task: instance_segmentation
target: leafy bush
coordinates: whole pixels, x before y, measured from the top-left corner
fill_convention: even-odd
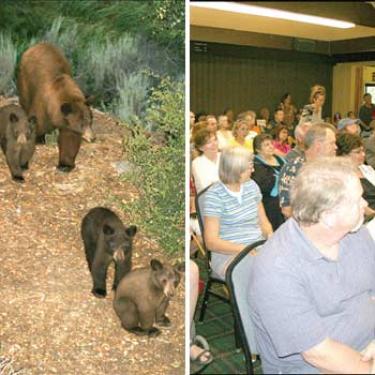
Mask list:
[[[128,160],[135,166],[132,172],[124,176],[137,186],[140,191],[140,198],[123,208],[133,216],[132,220],[142,226],[147,233],[154,234],[161,246],[170,253],[184,250],[184,188],[185,184],[184,167],[185,163],[184,152],[184,86],[182,82],[175,82],[165,77],[161,82],[160,86],[154,89],[148,102],[148,109],[144,120],[166,135],[166,144],[162,145],[140,127],[134,131],[134,136],[126,139],[125,146]]]
[[[6,95],[10,95],[14,94],[16,85],[15,86],[14,75],[17,58],[17,48],[13,43],[11,37],[6,35],[0,34],[0,93]]]

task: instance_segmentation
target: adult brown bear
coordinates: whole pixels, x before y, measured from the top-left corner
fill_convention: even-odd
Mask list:
[[[38,43],[24,52],[21,59],[18,75],[17,84],[19,93],[20,103],[26,112],[28,116],[35,116],[37,120],[37,128],[36,133],[39,140],[43,140],[45,134],[55,129],[59,130],[58,142],[59,152],[59,160],[58,169],[67,172],[75,168],[75,159],[78,153],[83,138],[90,142],[95,138],[92,129],[92,114],[84,95],[72,77],[70,64],[59,49],[50,43]]]

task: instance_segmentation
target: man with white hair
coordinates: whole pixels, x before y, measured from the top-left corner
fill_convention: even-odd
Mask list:
[[[290,151],[288,153],[285,158],[287,162],[292,163],[298,157],[303,157],[304,155],[304,138],[306,134],[306,133],[310,128],[312,125],[311,121],[304,121],[302,120],[296,127],[294,131],[294,135],[296,140],[296,146]]]
[[[374,373],[375,305],[375,245],[367,229],[362,226],[366,204],[362,197],[362,188],[354,166],[346,159],[338,157],[319,159],[305,164],[292,185],[291,200],[293,215],[265,244],[255,260],[250,274],[249,297],[250,311],[255,328],[258,349],[262,360],[263,374],[293,373],[297,374],[318,373],[363,374]]]
[[[292,215],[290,204],[290,188],[291,184],[297,175],[300,169],[305,162],[316,160],[318,158],[330,156],[335,156],[337,147],[336,142],[335,128],[330,123],[319,123],[312,125],[305,135],[304,140],[304,155],[295,159],[291,162],[287,162],[283,167],[280,173],[279,188],[279,193],[281,210],[286,219]]]

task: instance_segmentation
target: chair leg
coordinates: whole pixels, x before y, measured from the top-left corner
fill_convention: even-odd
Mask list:
[[[199,319],[200,322],[202,322],[204,318],[205,312],[208,304],[210,285],[211,287],[211,281],[212,280],[208,279],[206,285],[204,294],[201,309]]]
[[[236,349],[238,349],[242,348],[242,344],[240,335],[239,330],[235,317],[234,318],[234,327],[235,345]]]

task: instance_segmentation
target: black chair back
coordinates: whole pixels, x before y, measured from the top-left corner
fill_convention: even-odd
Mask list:
[[[237,255],[227,268],[226,275],[226,281],[230,294],[230,298],[237,327],[237,334],[240,340],[240,345],[242,348],[245,356],[246,364],[247,374],[253,374],[252,351],[253,349],[253,354],[257,354],[253,324],[251,320],[247,302],[249,275],[251,268],[249,270],[249,263],[244,261],[245,257],[250,257],[249,252],[261,246],[267,241],[261,240],[249,245]]]
[[[205,194],[210,188],[213,184],[209,185],[209,186],[202,190],[196,195],[195,200],[195,204],[198,222],[202,237],[203,246],[206,254],[206,258],[205,256],[209,273],[211,272],[211,265],[210,267],[211,255],[210,250],[207,248],[204,236],[204,219],[202,215],[202,211],[204,196]]]

